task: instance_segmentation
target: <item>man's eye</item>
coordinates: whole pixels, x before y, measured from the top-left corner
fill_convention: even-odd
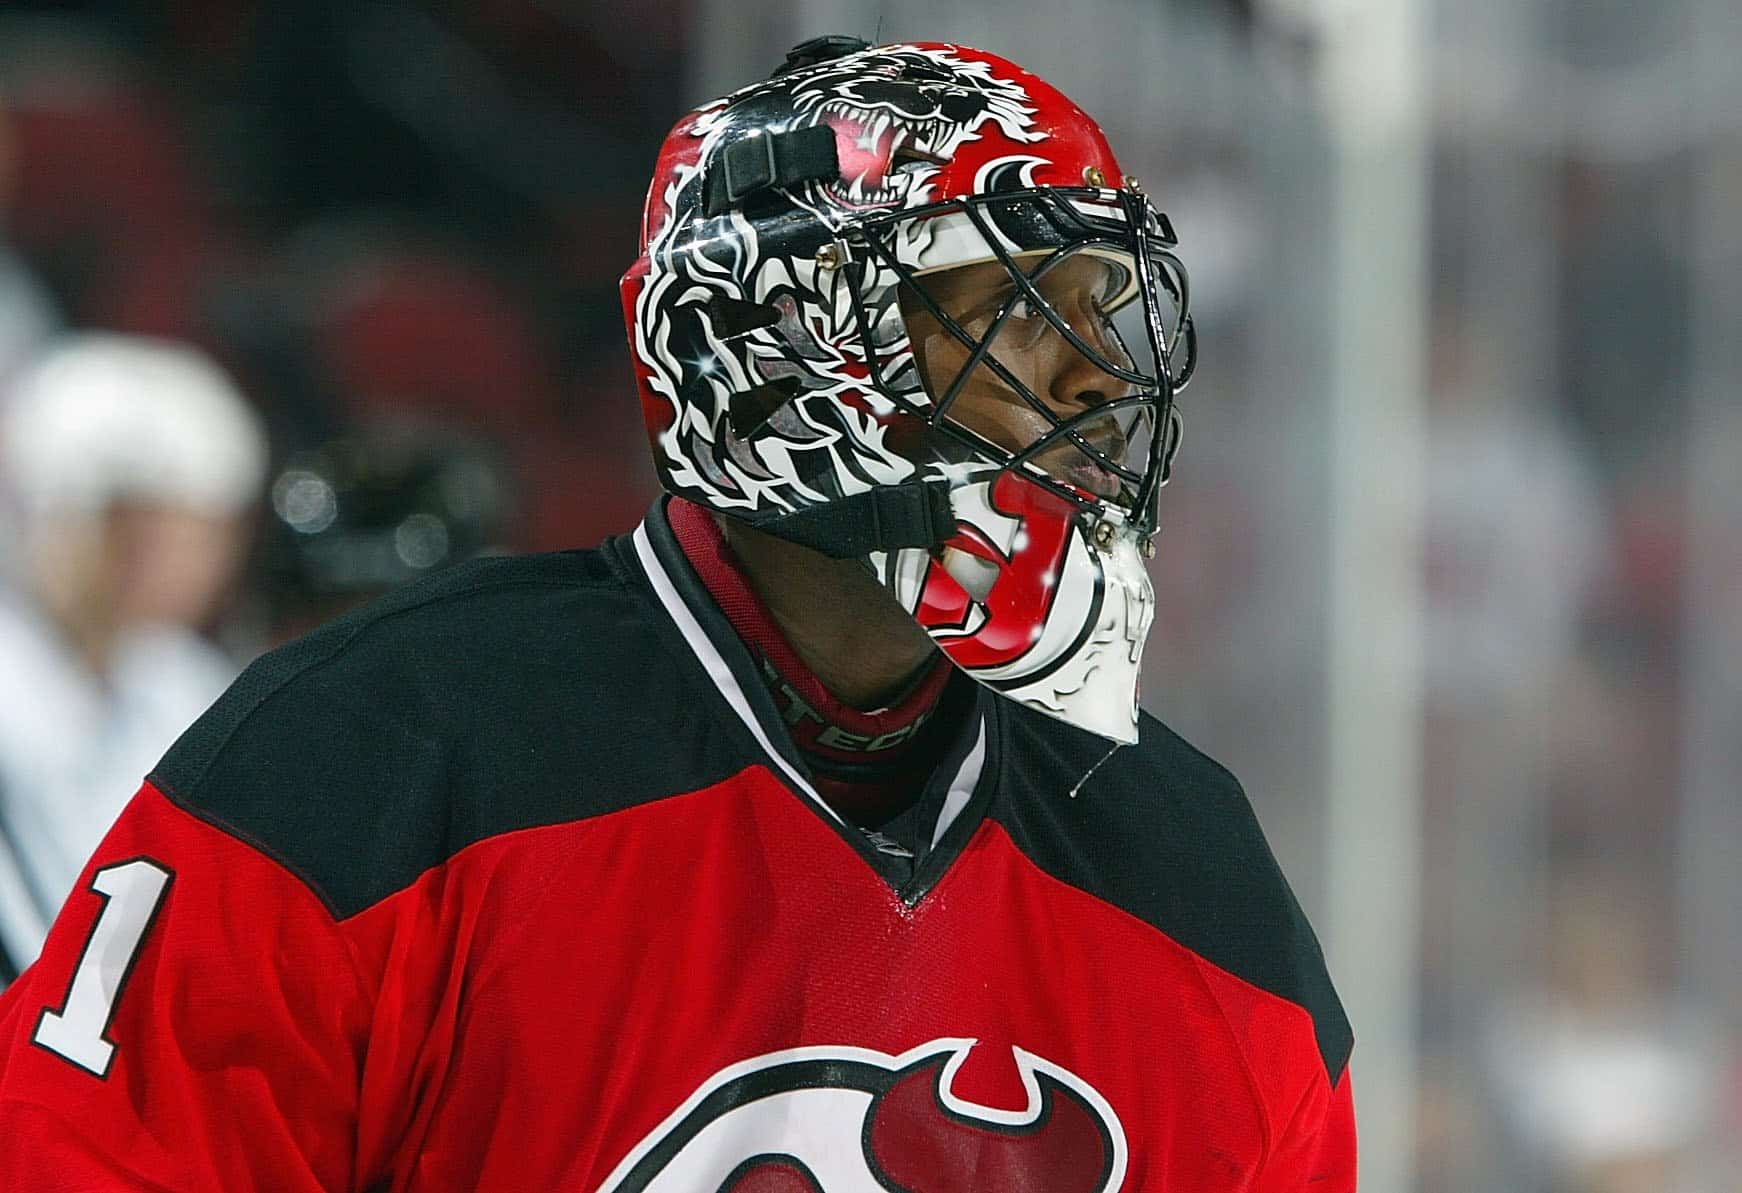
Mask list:
[[[1048,325],[1047,320],[1035,304],[1024,296],[1016,302],[1003,326],[1003,337],[1007,345],[1020,350],[1032,347],[1038,342]]]

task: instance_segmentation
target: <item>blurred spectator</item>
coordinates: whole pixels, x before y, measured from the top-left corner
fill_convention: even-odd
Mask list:
[[[25,373],[0,422],[0,472],[14,511],[15,564],[0,597],[0,839],[8,856],[0,859],[0,940],[14,968],[34,959],[47,918],[71,890],[85,859],[162,751],[235,675],[235,666],[199,635],[235,577],[246,544],[246,513],[262,481],[266,448],[255,416],[227,376],[196,350],[173,343],[94,333],[63,340]]]
[[[1422,936],[1423,1126],[1419,1144],[1430,1188],[1516,1187],[1516,1164],[1499,1150],[1465,1146],[1482,1115],[1469,1103],[1481,1094],[1466,1042],[1480,1017],[1494,967],[1527,974],[1541,942],[1520,910],[1538,894],[1531,851],[1541,842],[1539,822],[1554,760],[1549,749],[1593,594],[1609,567],[1609,519],[1595,475],[1554,409],[1502,372],[1491,337],[1477,330],[1479,315],[1441,304],[1436,310],[1431,344],[1423,546],[1424,787]]]
[[[1434,329],[1429,417],[1425,523],[1425,658],[1429,699],[1445,709],[1508,716],[1536,703],[1572,655],[1582,615],[1606,566],[1608,526],[1601,494],[1589,462],[1550,405],[1514,389],[1484,347],[1485,337],[1467,332],[1457,315],[1441,310]]]
[[[1647,884],[1631,877],[1624,862],[1583,859],[1565,868],[1550,893],[1545,913],[1546,970],[1543,982],[1502,994],[1491,1025],[1486,1058],[1498,1112],[1520,1147],[1533,1180],[1524,1187],[1552,1193],[1672,1193],[1686,1167],[1688,1150],[1707,1127],[1716,1109],[1716,1079],[1703,1041],[1711,1039],[1714,1025],[1668,995],[1664,936],[1657,928]]]

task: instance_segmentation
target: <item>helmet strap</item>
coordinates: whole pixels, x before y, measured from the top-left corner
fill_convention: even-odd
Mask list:
[[[749,522],[756,529],[835,558],[852,558],[909,548],[936,549],[956,533],[956,523],[949,497],[949,485],[942,481],[910,481],[899,485],[881,487],[768,519],[760,519]]]
[[[839,179],[840,172],[834,131],[826,123],[778,133],[756,133],[725,145],[708,171],[704,194],[704,214],[709,217],[720,215],[763,191],[821,179]]]

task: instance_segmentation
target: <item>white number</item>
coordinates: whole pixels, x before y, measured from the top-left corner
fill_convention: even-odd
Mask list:
[[[89,887],[105,899],[61,1008],[43,1010],[33,1037],[34,1041],[100,1078],[106,1076],[116,1045],[105,1037],[122,989],[130,973],[142,941],[172,877],[170,871],[148,859],[135,859],[96,870]]]

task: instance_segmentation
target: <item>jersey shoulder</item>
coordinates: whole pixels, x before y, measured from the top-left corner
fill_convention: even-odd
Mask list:
[[[590,818],[716,782],[742,766],[703,732],[680,736],[676,710],[696,710],[695,678],[670,646],[656,606],[622,575],[606,550],[475,560],[407,586],[257,660],[173,746],[150,776],[154,785],[182,808],[269,854],[298,874],[340,919],[373,905],[472,843],[513,830]]]
[[[1020,848],[1042,869],[1143,921],[1212,965],[1309,1012],[1319,1051],[1333,1082],[1341,1073],[1353,1045],[1351,1028],[1331,981],[1318,939],[1278,864],[1242,786],[1228,770],[1148,713],[1141,714],[1139,743],[1107,755],[1107,742],[1025,709],[1010,717],[1005,773],[1015,778],[1015,794],[999,801],[994,812]]]

